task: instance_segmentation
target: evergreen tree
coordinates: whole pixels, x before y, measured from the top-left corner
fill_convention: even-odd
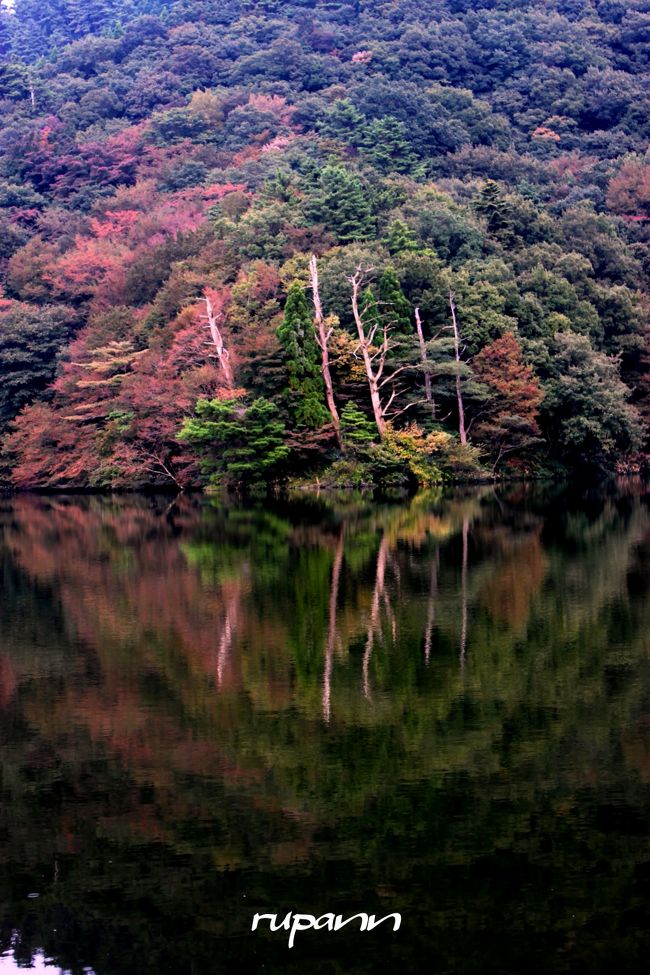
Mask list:
[[[339,139],[349,144],[358,145],[363,141],[364,136],[365,118],[348,99],[339,99],[328,109],[327,113],[320,126],[322,134],[334,139]]]
[[[368,161],[382,173],[406,173],[410,171],[416,162],[416,158],[410,147],[410,142],[408,133],[404,123],[389,116],[369,122],[364,135],[363,148],[363,154]]]
[[[319,350],[316,342],[311,312],[303,288],[296,280],[289,289],[282,323],[279,327],[277,334],[286,354],[286,366],[289,378],[289,390],[298,398],[293,410],[298,424],[314,429],[321,427],[328,421],[329,415],[324,404],[324,383],[321,371]]]
[[[267,399],[259,398],[246,407],[237,400],[204,399],[197,402],[194,417],[185,421],[178,438],[193,446],[202,458],[202,467],[214,484],[230,483],[249,487],[274,481],[280,476],[282,465],[290,451],[284,442],[285,426],[278,417],[276,406]]]
[[[0,59],[5,59],[11,54],[12,46],[12,26],[10,17],[3,5],[0,8]]]
[[[366,287],[361,296],[360,305],[360,315],[367,335],[375,328],[375,341],[380,341],[380,331],[383,321],[379,306],[373,289],[370,285]]]
[[[486,180],[477,198],[474,202],[474,208],[486,220],[488,233],[496,237],[505,238],[512,236],[513,221],[510,206],[503,196],[497,183],[492,180]]]
[[[64,306],[48,306],[38,309],[18,305],[0,315],[0,373],[2,380],[0,387],[0,431],[27,404],[36,398],[54,378],[58,353],[71,337],[75,322],[75,312]]]
[[[366,189],[358,175],[337,164],[329,164],[322,169],[317,186],[311,198],[307,203],[308,214],[315,222],[322,223],[330,229],[342,244],[370,239],[375,233],[375,222]]]
[[[391,255],[409,251],[414,251],[418,249],[417,239],[415,234],[408,225],[401,220],[397,219],[391,223],[383,240],[383,242],[389,251]]]
[[[66,9],[69,28],[74,37],[82,37],[88,34],[98,34],[116,21],[119,11],[115,9],[117,5],[107,0],[65,0]]]
[[[379,280],[379,305],[382,317],[385,321],[393,326],[395,330],[401,333],[412,333],[411,306],[403,292],[394,268],[386,268]]]
[[[341,411],[341,428],[344,443],[354,448],[359,448],[377,440],[377,432],[375,424],[369,419],[353,401],[348,401]]]
[[[63,0],[16,0],[14,9],[15,13],[13,20],[13,48],[16,55],[23,61],[32,62],[43,56],[48,55],[55,44],[68,42],[74,38],[69,34],[67,12]]]

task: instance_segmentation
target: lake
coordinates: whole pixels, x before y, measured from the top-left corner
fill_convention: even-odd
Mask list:
[[[0,973],[32,965],[37,971],[127,975],[207,975],[224,972],[308,973],[620,973],[646,970],[650,939],[650,496],[643,482],[631,479],[602,488],[514,485],[423,495],[399,504],[319,497],[230,507],[209,498],[26,496],[0,498]],[[299,931],[290,950],[287,931],[251,930],[254,913],[401,914],[401,928]]]

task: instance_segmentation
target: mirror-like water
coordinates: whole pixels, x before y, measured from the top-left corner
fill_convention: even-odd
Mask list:
[[[107,975],[199,975],[235,971],[342,973],[602,973],[645,970],[650,946],[650,498],[641,482],[628,481],[604,491],[517,486],[419,498],[399,505],[304,500],[243,509],[192,499],[34,497],[0,498],[0,972],[31,964],[38,970]],[[254,912],[402,914],[400,931],[306,931],[289,950],[286,932],[250,931]]]

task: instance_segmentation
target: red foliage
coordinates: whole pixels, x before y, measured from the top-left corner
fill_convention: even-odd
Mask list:
[[[473,370],[478,379],[492,389],[495,395],[497,408],[500,412],[506,412],[516,415],[536,424],[536,418],[543,396],[539,381],[531,368],[523,360],[521,347],[513,333],[509,332],[483,349],[473,360]]]
[[[628,219],[643,219],[650,216],[650,165],[639,161],[630,161],[622,165],[617,175],[610,181],[607,194],[607,205],[614,213],[629,215]]]

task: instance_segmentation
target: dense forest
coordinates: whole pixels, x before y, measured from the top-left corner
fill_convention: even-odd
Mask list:
[[[4,5],[0,21],[0,477],[9,487],[190,487],[208,483],[245,487],[299,480],[389,490],[431,486],[444,479],[641,470],[649,456],[650,338],[647,315],[650,286],[650,0],[287,0],[19,0]]]

